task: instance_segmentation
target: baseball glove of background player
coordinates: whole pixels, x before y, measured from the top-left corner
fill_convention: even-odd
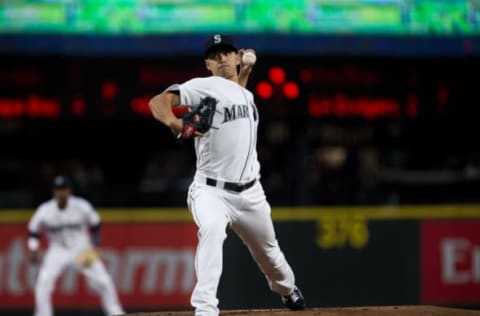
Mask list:
[[[217,100],[211,97],[204,97],[200,102],[199,106],[192,111],[187,112],[182,115],[183,124],[183,128],[181,133],[179,134],[178,138],[187,139],[194,137],[196,132],[202,133],[206,133],[211,127],[216,108]]]
[[[86,268],[90,267],[95,261],[99,259],[99,256],[96,250],[92,248],[88,248],[80,252],[75,256],[75,260],[77,264],[81,267]]]

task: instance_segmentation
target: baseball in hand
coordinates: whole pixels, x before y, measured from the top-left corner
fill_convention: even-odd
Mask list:
[[[243,64],[247,65],[251,65],[255,64],[256,60],[256,55],[252,52],[248,51],[243,54],[242,59]]]

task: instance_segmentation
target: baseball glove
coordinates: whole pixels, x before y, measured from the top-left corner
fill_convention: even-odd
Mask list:
[[[90,267],[95,261],[99,259],[98,253],[97,253],[95,249],[91,248],[89,248],[80,252],[75,256],[75,260],[77,264],[81,267],[86,268]]]
[[[182,131],[177,138],[188,139],[194,137],[196,132],[202,133],[206,133],[211,127],[216,108],[217,100],[211,97],[204,97],[200,102],[199,106],[192,111],[187,112],[182,115],[183,125]]]

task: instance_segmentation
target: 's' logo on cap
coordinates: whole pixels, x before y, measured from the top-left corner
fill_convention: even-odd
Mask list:
[[[215,36],[214,34],[214,43],[216,44],[221,43],[222,39],[220,34],[216,34]]]

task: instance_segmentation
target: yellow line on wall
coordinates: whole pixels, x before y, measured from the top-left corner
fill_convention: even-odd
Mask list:
[[[344,206],[340,207],[283,207],[275,208],[272,212],[273,218],[277,221],[293,221],[316,220],[335,218],[360,218],[368,220],[409,220],[432,219],[457,219],[480,218],[480,205],[436,205],[434,206],[422,205],[413,206],[381,206],[363,207],[354,206],[350,207]]]
[[[480,205],[424,205],[418,206],[413,205],[409,206],[377,206],[361,207],[355,206],[349,207],[345,206],[331,207],[274,207],[272,211],[272,216],[275,221],[316,221],[324,219],[335,219],[360,218],[366,220],[410,220],[433,219],[469,219],[476,218],[480,219]],[[100,214],[103,222],[114,223],[137,222],[193,222],[191,215],[186,208],[136,208],[122,209],[118,208],[114,209],[99,209]],[[29,209],[27,210],[0,210],[0,223],[27,223],[34,211]]]

